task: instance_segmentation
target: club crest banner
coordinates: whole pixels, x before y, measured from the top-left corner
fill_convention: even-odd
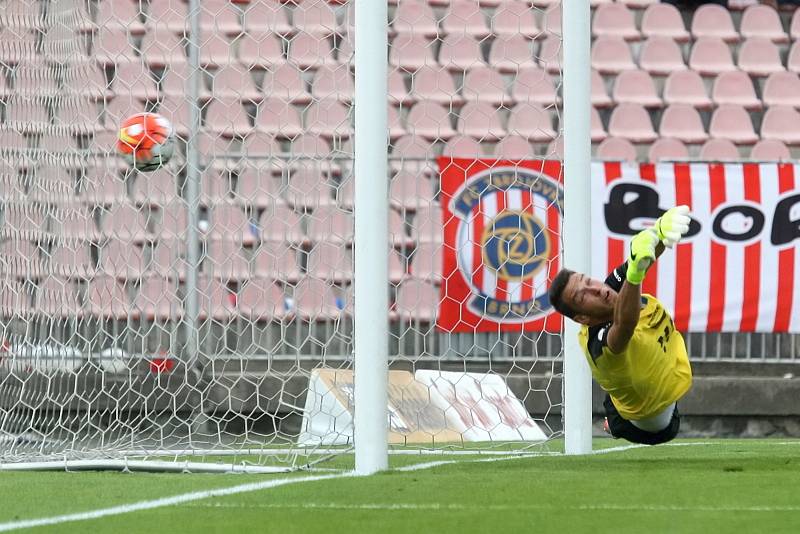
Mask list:
[[[443,217],[443,265],[437,325],[439,329],[450,332],[524,331],[560,331],[561,317],[553,312],[547,293],[549,283],[558,271],[563,197],[561,163],[554,161],[515,161],[443,158],[438,160],[441,177],[441,205]]]

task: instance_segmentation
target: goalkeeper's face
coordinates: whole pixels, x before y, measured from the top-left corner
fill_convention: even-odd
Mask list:
[[[601,281],[593,279],[581,273],[574,273],[564,289],[562,296],[563,302],[575,312],[574,321],[591,326],[613,320],[614,308],[618,294],[613,289]]]

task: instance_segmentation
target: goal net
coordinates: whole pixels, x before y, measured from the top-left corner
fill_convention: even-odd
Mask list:
[[[32,462],[90,462],[153,460],[191,470],[238,464],[266,469],[305,466],[353,447],[353,295],[357,288],[353,266],[354,5],[347,1],[259,2],[215,0],[194,3],[181,0],[6,0],[0,9],[0,151],[0,321],[0,462],[5,467]],[[547,318],[546,286],[558,269],[560,228],[560,7],[552,2],[402,0],[389,6],[390,35],[388,112],[390,237],[389,262],[389,418],[391,443],[401,449],[534,450],[561,434],[561,350],[558,322]],[[122,118],[141,111],[158,111],[173,122],[179,143],[167,167],[148,174],[132,171],[114,152],[117,129]]]

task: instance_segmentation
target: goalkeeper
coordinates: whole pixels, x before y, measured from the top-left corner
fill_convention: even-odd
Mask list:
[[[672,248],[688,232],[690,219],[688,206],[679,206],[666,211],[654,225],[633,237],[627,261],[613,271],[603,283],[567,269],[561,270],[554,279],[549,290],[550,301],[557,311],[581,324],[579,339],[594,378],[606,393],[604,404],[606,415],[604,427],[612,436],[633,442],[653,445],[669,441],[677,435],[681,422],[676,402],[691,388],[692,374],[683,337],[675,329],[672,317],[656,297],[641,293],[641,283],[648,269],[667,247]]]

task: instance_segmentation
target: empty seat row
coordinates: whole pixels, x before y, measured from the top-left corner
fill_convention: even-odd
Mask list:
[[[633,161],[642,160],[654,162],[665,160],[684,160],[731,161],[753,160],[758,161],[786,161],[791,159],[791,152],[788,146],[782,141],[773,139],[763,139],[759,141],[748,150],[742,150],[748,147],[738,146],[730,139],[712,138],[704,143],[695,155],[688,146],[678,139],[661,137],[648,148],[646,157],[641,157],[635,145],[626,139],[617,137],[610,137],[598,144],[595,158],[607,160],[622,160]]]

